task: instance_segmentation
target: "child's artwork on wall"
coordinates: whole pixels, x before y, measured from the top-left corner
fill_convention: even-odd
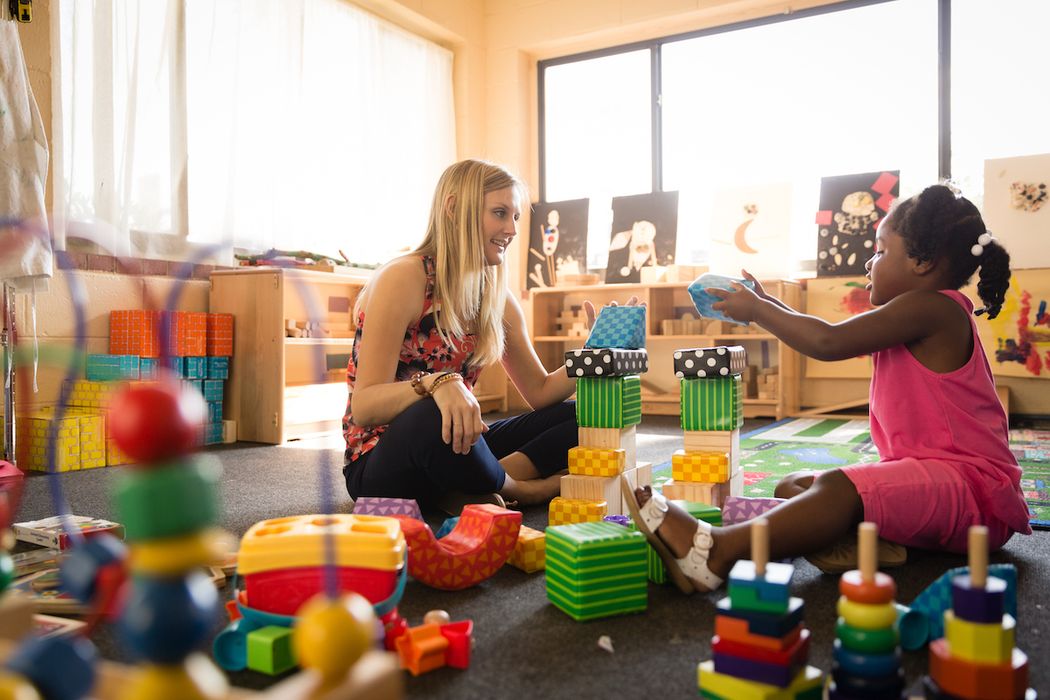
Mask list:
[[[790,237],[792,188],[790,182],[729,188],[716,192],[713,198],[709,267],[713,271],[732,276],[738,276],[741,269],[746,269],[759,278],[787,277],[791,272]]]
[[[1009,252],[1013,269],[1050,267],[1050,180],[1050,154],[985,160],[983,217],[988,228]]]
[[[806,284],[806,313],[819,317],[832,323],[837,323],[874,308],[870,302],[870,294],[865,288],[867,281],[863,276],[852,278],[809,279]],[[871,374],[871,360],[869,355],[841,361],[825,362],[805,357],[805,376],[815,378],[869,378]]]
[[[533,207],[529,240],[527,288],[555,286],[562,275],[578,275],[586,272],[587,231],[589,199],[579,199],[549,203],[536,203]]]
[[[881,171],[868,173],[827,177],[822,178],[816,222],[818,226],[817,276],[848,275],[863,275],[865,264],[873,252],[876,228],[899,193],[899,171]]]
[[[990,320],[984,315],[978,317],[979,332],[994,375],[1002,376],[1050,378],[1050,288],[1050,279],[1044,271],[1018,270],[1012,276],[1009,290],[999,315]],[[972,284],[963,290],[979,308],[982,304],[977,294],[975,277]]]
[[[610,283],[640,283],[642,267],[673,264],[676,244],[678,209],[678,191],[616,197],[612,198],[613,221],[608,263],[605,282]]]

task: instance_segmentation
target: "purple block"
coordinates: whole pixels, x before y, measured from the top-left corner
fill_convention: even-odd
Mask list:
[[[627,515],[615,514],[617,515],[608,515],[603,518],[604,521],[611,522],[625,527],[629,527],[631,523],[631,518]]]
[[[954,613],[959,619],[976,623],[1001,623],[1005,611],[1006,581],[994,576],[987,576],[985,588],[973,588],[969,575],[963,575],[952,579],[952,606]]]
[[[713,654],[714,666],[716,672],[748,680],[784,688],[788,687],[800,670],[802,666],[795,664],[784,666],[773,663],[743,658],[724,653],[716,652]]]
[[[722,525],[726,526],[751,520],[763,514],[786,500],[779,498],[753,498],[738,496],[729,496],[725,501],[722,511]]]
[[[357,515],[370,515],[391,517],[397,515],[410,517],[419,520],[423,520],[420,510],[416,501],[411,499],[372,497],[361,497],[356,500],[352,512]]]

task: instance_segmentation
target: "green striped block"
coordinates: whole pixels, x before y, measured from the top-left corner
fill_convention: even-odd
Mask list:
[[[642,534],[609,522],[589,522],[546,528],[546,589],[548,599],[557,607],[578,621],[642,611],[647,608],[647,542]]]
[[[647,556],[648,580],[653,583],[661,585],[667,583],[667,569],[657,551],[647,542]],[[637,527],[632,521],[628,521],[627,528],[632,531],[637,531]]]
[[[622,428],[637,424],[641,421],[641,389],[640,378],[636,375],[619,377],[582,377],[577,380],[576,412],[578,425],[582,427],[601,428]]]
[[[703,521],[715,526],[722,526],[722,514],[721,509],[717,506],[701,503],[692,502],[684,500],[673,500],[672,502],[685,510],[698,520]]]
[[[684,430],[697,431],[731,431],[741,428],[743,423],[743,394],[741,376],[734,376],[711,378],[689,378],[681,380],[681,425]]]

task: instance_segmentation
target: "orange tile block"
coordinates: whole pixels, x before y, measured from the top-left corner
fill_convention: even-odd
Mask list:
[[[169,313],[169,354],[177,356],[205,356],[207,348],[207,313],[201,312],[192,312],[177,311]]]
[[[159,335],[161,324],[161,311],[137,309],[139,310],[116,310],[110,312],[110,330],[109,353],[119,355],[136,355],[153,358],[160,357]]]
[[[207,356],[229,357],[233,356],[234,320],[232,314],[224,313],[207,313]]]

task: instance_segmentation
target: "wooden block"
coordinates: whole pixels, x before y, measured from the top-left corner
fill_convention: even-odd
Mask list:
[[[545,533],[523,525],[519,531],[516,545],[507,561],[507,563],[527,573],[531,573],[545,569]]]
[[[560,477],[560,495],[564,498],[572,500],[604,501],[608,504],[615,504],[615,508],[610,506],[608,514],[621,514],[619,476],[603,477],[586,476],[570,474]]]
[[[550,502],[548,526],[554,526],[559,525],[601,521],[608,513],[607,503],[603,501],[571,500],[560,497],[556,497]]]
[[[594,477],[613,477],[623,471],[625,464],[625,452],[622,448],[618,449],[577,446],[572,448],[568,452],[568,467],[570,475],[576,475]]]
[[[17,641],[28,635],[33,629],[34,604],[29,597],[17,591],[7,591],[0,599],[0,639],[5,639]]]
[[[716,615],[730,617],[747,621],[748,631],[752,634],[781,638],[792,633],[803,621],[804,604],[801,598],[795,597],[789,598],[787,612],[783,613],[772,613],[738,609],[732,605],[730,598],[726,597],[718,601]]]
[[[672,319],[665,319],[661,321],[661,335],[675,335],[675,321]]]
[[[730,595],[737,591],[749,589],[756,591],[760,600],[783,603],[785,607],[790,597],[791,581],[795,570],[793,565],[779,562],[766,562],[764,574],[757,574],[755,562],[750,560],[738,560],[731,571],[729,578],[729,587]],[[734,609],[737,607],[737,601],[733,600]]]
[[[640,282],[643,284],[651,284],[665,281],[666,277],[667,267],[653,265],[640,268]]]
[[[702,503],[722,507],[729,496],[738,496],[742,494],[743,480],[743,471],[737,471],[729,481],[715,484],[707,483],[667,481],[662,488],[663,495],[669,499],[676,500],[685,500],[697,503]]]
[[[600,428],[578,427],[578,442],[579,446],[613,449],[623,449],[625,453],[625,468],[634,466],[636,462],[636,424],[625,428]]]
[[[684,437],[684,451],[689,452],[716,451],[729,453],[733,455],[739,455],[740,449],[740,430],[730,431],[683,431]]]
[[[692,451],[676,450],[672,456],[672,478],[677,482],[720,483],[729,480],[731,463],[728,452],[706,451]]]
[[[791,648],[798,643],[805,629],[804,624],[800,623],[783,635],[779,636],[769,636],[750,631],[748,620],[724,615],[715,615],[715,638],[734,641],[740,644],[775,652],[782,652]]]

